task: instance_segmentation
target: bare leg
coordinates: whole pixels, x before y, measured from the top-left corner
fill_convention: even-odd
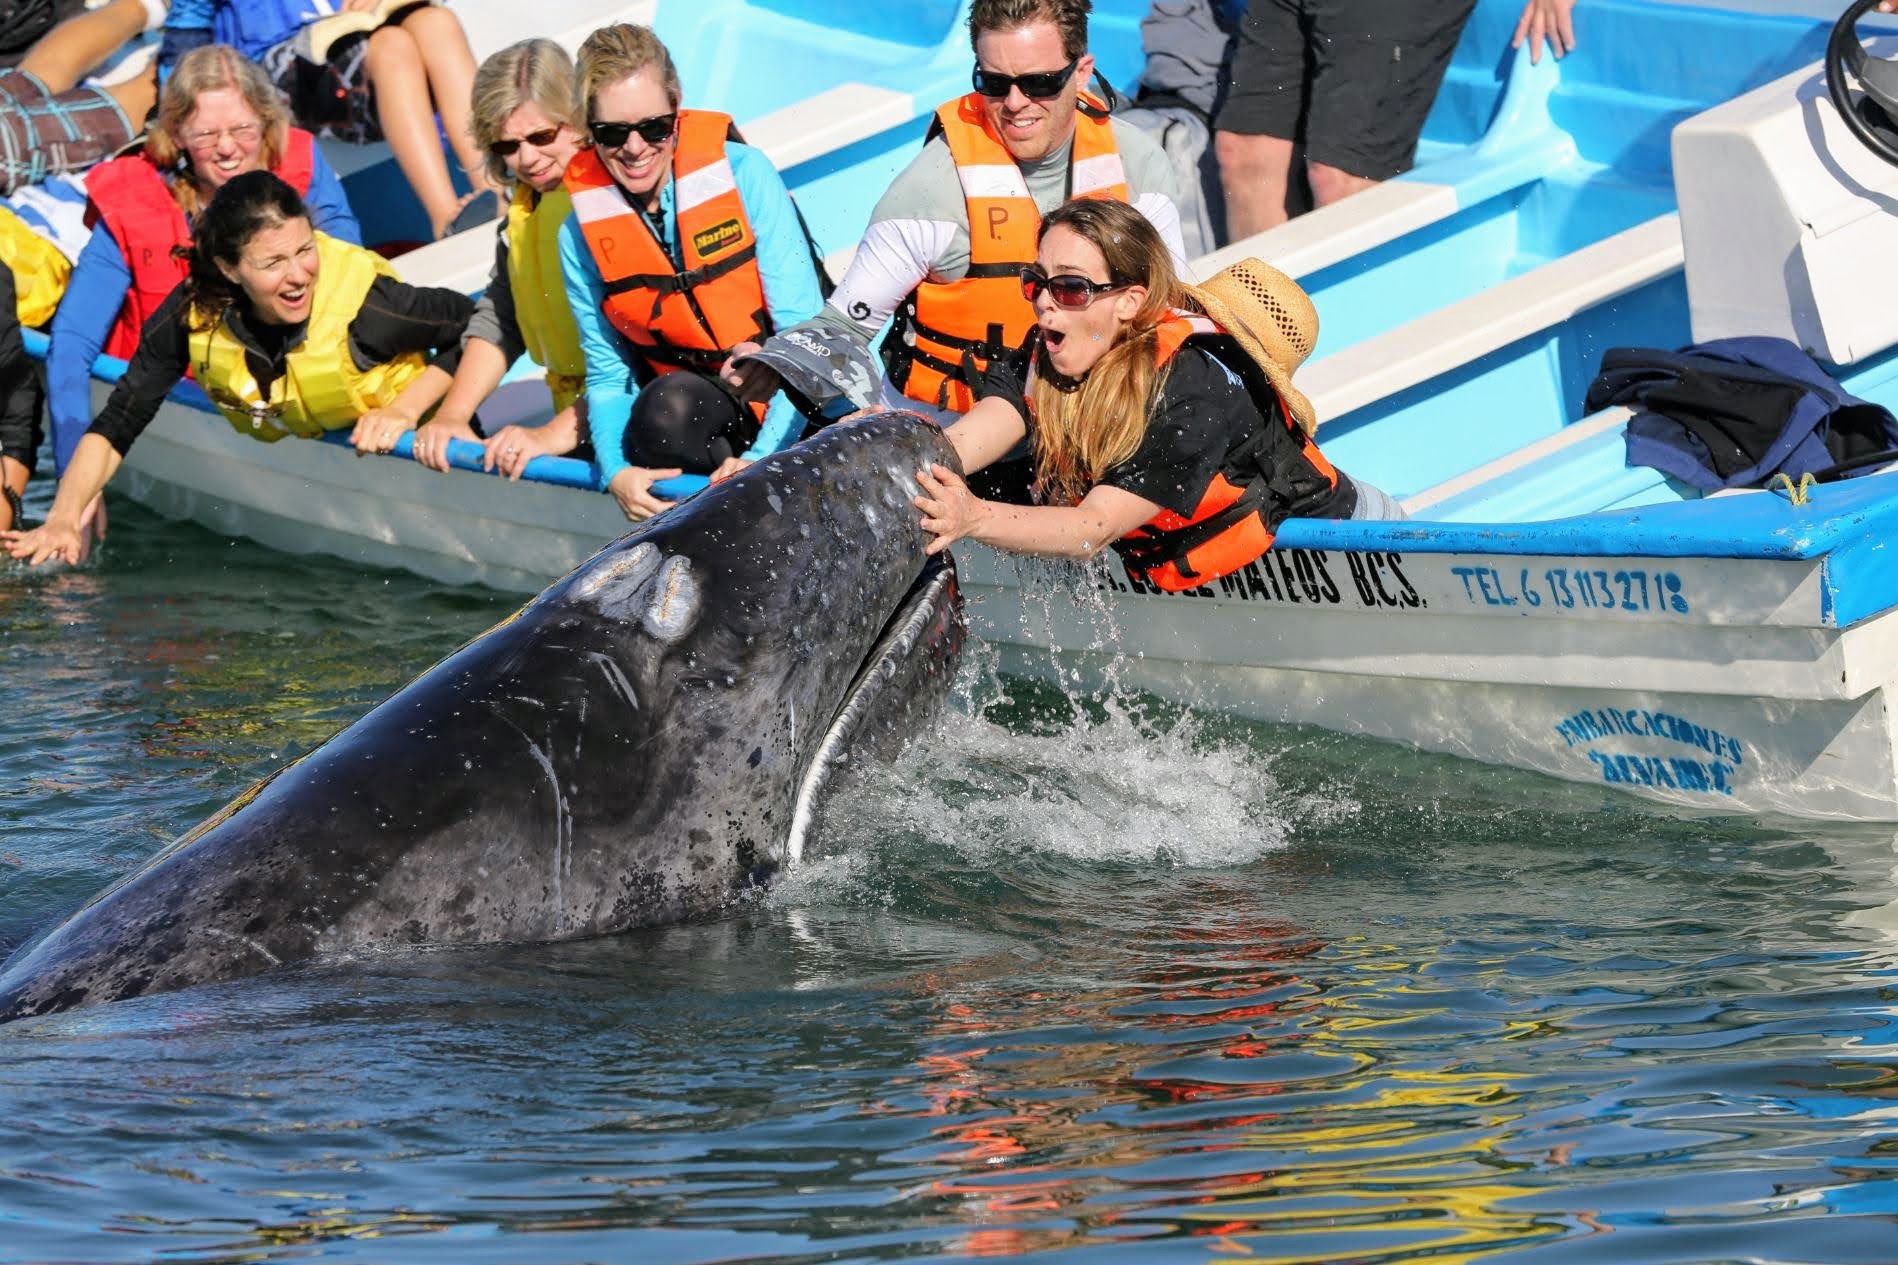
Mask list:
[[[1316,206],[1328,206],[1371,187],[1380,182],[1351,174],[1338,168],[1315,162],[1307,162],[1307,173]]]
[[[436,5],[411,10],[401,25],[414,37],[424,65],[429,91],[450,144],[476,193],[491,190],[484,156],[473,140],[471,101],[475,62],[461,23],[451,10]]]
[[[139,133],[156,102],[157,92],[157,68],[155,59],[146,71],[127,81],[109,86],[105,90],[123,110],[135,136]]]
[[[1289,139],[1216,130],[1214,143],[1226,205],[1228,237],[1234,242],[1287,221],[1287,203],[1294,156],[1294,143]]]
[[[382,26],[370,35],[364,64],[376,95],[376,107],[381,128],[400,168],[423,204],[436,236],[440,237],[460,208],[441,149],[421,51],[405,26]]]
[[[19,64],[19,68],[36,75],[53,94],[69,91],[127,41],[143,31],[148,18],[142,0],[115,0],[106,6],[68,18],[37,40]],[[145,113],[141,111],[133,121],[142,120]]]
[[[27,466],[11,457],[0,457],[0,483],[17,495],[24,495],[31,473]],[[12,521],[11,507],[5,498],[0,498],[0,530],[16,530],[20,525]]]

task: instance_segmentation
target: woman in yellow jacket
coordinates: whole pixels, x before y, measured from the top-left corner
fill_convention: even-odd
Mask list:
[[[485,442],[484,467],[517,479],[533,456],[569,454],[582,444],[584,429],[585,362],[560,263],[558,233],[573,207],[562,181],[570,160],[586,140],[585,123],[576,95],[574,63],[558,42],[538,37],[517,43],[491,56],[478,69],[473,84],[473,125],[476,141],[488,155],[489,176],[496,185],[514,185],[488,285],[463,336],[461,362],[452,385],[433,418],[416,432],[413,450],[416,460],[436,470],[448,470],[448,446],[455,439]],[[544,368],[555,415],[540,426],[509,425],[484,437],[475,430],[476,411],[497,388],[512,363],[525,353]]]
[[[33,531],[0,533],[10,555],[33,562],[83,559],[79,514],[112,477],[132,443],[155,416],[167,392],[190,370],[230,426],[266,443],[350,427],[358,452],[384,451],[446,392],[473,301],[455,291],[403,285],[379,256],[316,232],[296,191],[272,173],[252,171],[220,187],[196,225],[187,278],[147,321],[135,355],[110,399],[78,443],[45,524]]]
[[[0,532],[18,527],[22,511],[21,499],[33,469],[42,436],[41,416],[45,395],[37,367],[26,354],[22,330],[50,322],[72,270],[64,255],[11,211],[0,206]]]

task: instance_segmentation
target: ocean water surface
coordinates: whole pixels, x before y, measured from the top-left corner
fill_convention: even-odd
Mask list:
[[[977,653],[943,726],[836,804],[819,858],[717,922],[576,944],[407,954],[339,962],[0,1028],[0,1261],[856,1262],[1008,1256],[1068,1262],[1890,1262],[1898,1255],[1898,855],[1892,827],[1687,815],[1588,788],[1306,730],[1176,714],[1139,699],[1082,700],[995,676]],[[285,760],[308,749],[518,604],[512,597],[267,552],[119,504],[103,560],[58,574],[0,573],[0,950],[12,950]]]

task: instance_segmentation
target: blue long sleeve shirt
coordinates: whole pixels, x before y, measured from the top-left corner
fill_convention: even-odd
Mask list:
[[[624,435],[639,388],[630,367],[640,352],[609,323],[603,312],[604,284],[576,217],[570,216],[560,230],[561,263],[587,366],[588,421],[602,488],[629,464],[624,457]],[[737,142],[726,145],[736,187],[757,240],[757,260],[768,311],[776,328],[783,329],[817,315],[823,302],[809,249],[784,180],[762,152]],[[800,438],[805,420],[781,393],[772,398],[755,444],[742,456],[753,461]],[[681,262],[673,184],[669,181],[661,195],[665,250],[676,266]]]
[[[62,476],[74,450],[91,423],[91,373],[131,286],[131,269],[119,244],[104,224],[99,223],[83,248],[51,327],[46,372],[56,468]],[[361,231],[338,176],[319,150],[314,153],[310,189],[305,199],[314,227],[338,239],[361,245]]]

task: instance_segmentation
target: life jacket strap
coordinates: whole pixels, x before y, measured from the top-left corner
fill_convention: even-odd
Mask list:
[[[1242,485],[1240,494],[1230,505],[1204,519],[1174,531],[1126,536],[1115,542],[1116,551],[1141,571],[1151,571],[1172,563],[1183,578],[1194,579],[1199,574],[1188,565],[1187,555],[1250,516],[1262,513],[1267,491],[1260,481]]]
[[[627,275],[603,282],[604,295],[610,298],[630,291],[647,290],[654,292],[653,320],[658,320],[663,299],[668,295],[686,292],[750,264],[756,257],[756,241],[717,262],[677,272]]]

